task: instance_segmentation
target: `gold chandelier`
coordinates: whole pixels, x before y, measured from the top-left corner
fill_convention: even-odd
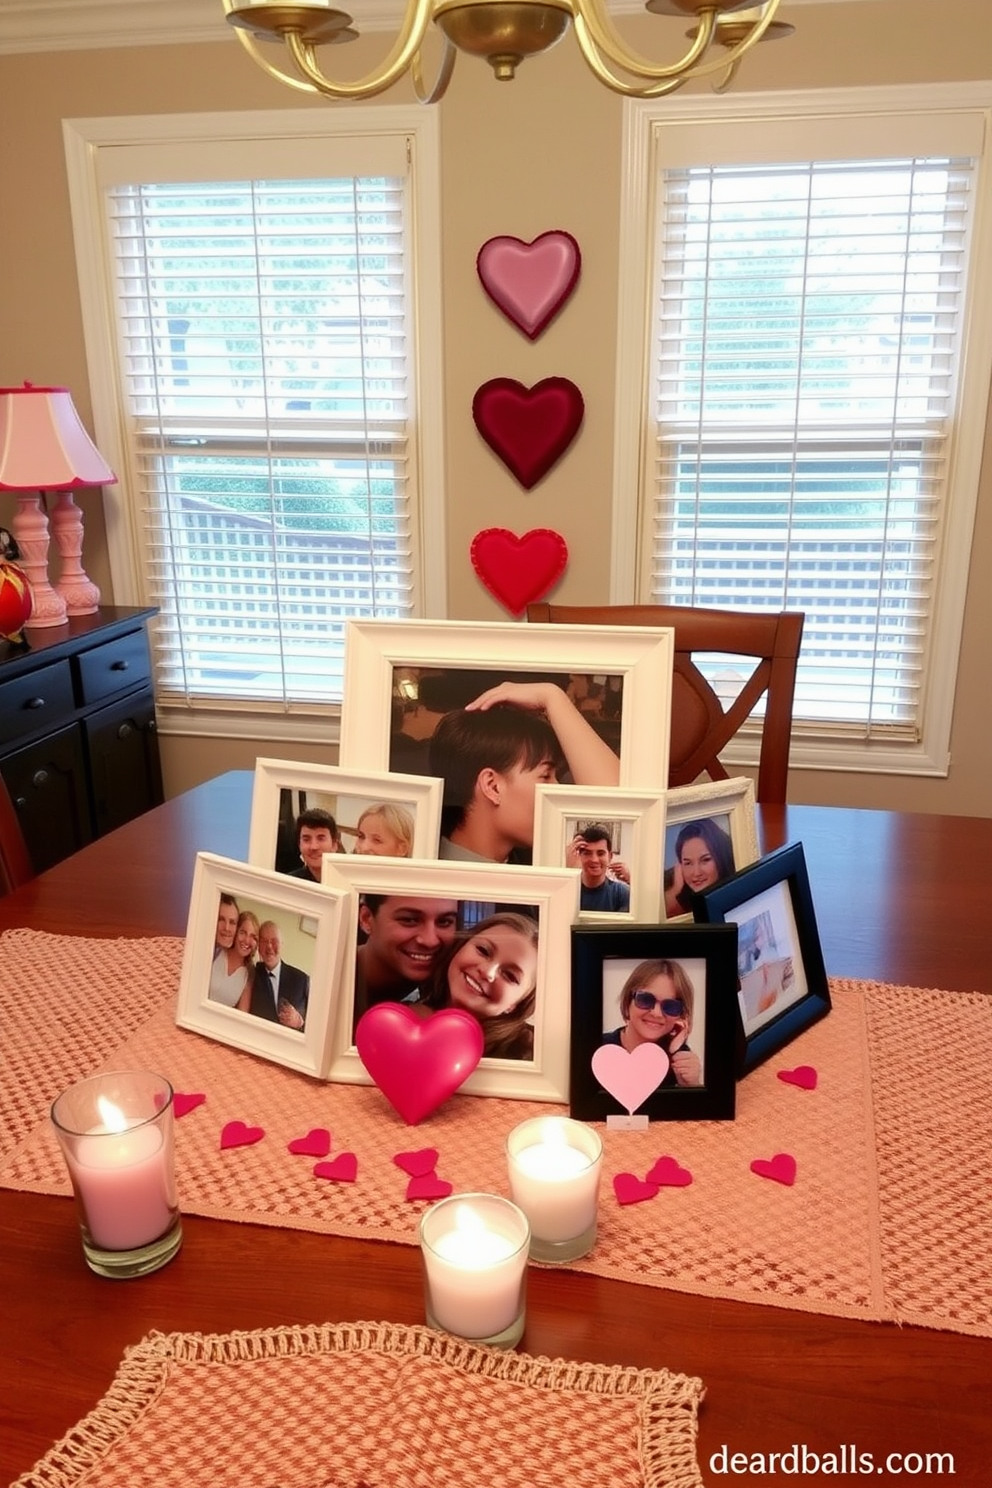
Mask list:
[[[350,15],[330,7],[329,0],[224,0],[226,16],[246,50],[269,75],[295,88],[345,100],[363,100],[387,90],[409,70],[418,100],[432,104],[445,94],[458,50],[486,58],[498,80],[512,80],[519,64],[528,56],[547,50],[561,40],[572,22],[581,54],[596,77],[608,87],[627,96],[651,98],[671,93],[693,78],[716,75],[715,89],[720,92],[730,84],[745,53],[759,41],[788,36],[794,28],[775,19],[781,0],[755,5],[752,0],[645,0],[648,12],[694,20],[683,57],[669,64],[659,64],[628,48],[615,28],[603,0],[409,0],[397,39],[379,68],[354,82],[333,82],[319,67],[316,48],[356,39]],[[425,85],[420,51],[432,20],[443,35],[443,50],[433,83]],[[295,71],[287,71],[266,58],[259,43],[282,44]]]

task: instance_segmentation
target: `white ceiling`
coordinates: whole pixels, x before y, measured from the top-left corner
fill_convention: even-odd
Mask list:
[[[221,0],[0,0],[0,54],[158,44],[181,41],[222,41],[230,37]],[[358,28],[368,31],[393,28],[402,9],[400,0],[340,0],[336,2],[354,16]],[[614,14],[637,13],[643,8],[643,0],[607,0]],[[784,0],[785,11],[802,5],[866,3],[866,0]]]

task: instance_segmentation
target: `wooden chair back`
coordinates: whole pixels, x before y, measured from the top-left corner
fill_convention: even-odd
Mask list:
[[[0,898],[34,877],[34,870],[20,821],[6,785],[0,775]]]
[[[545,623],[630,625],[670,627],[675,633],[669,785],[689,785],[705,774],[716,780],[729,778],[718,756],[765,695],[765,700],[756,795],[759,802],[785,803],[796,671],[805,616],[800,612],[749,612],[667,605],[558,605],[541,602],[528,605],[527,621]],[[694,654],[709,652],[753,658],[758,662],[735,698],[725,706],[693,659]]]

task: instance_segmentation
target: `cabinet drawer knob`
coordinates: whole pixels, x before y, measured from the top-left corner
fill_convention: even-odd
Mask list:
[[[32,784],[39,788],[43,787],[49,781],[49,772],[44,769],[39,769],[32,777]]]
[[[45,700],[43,697],[35,696],[26,700],[24,705],[27,710],[37,710],[45,707]]]
[[[133,726],[129,723],[126,722],[121,724],[117,732],[118,739],[123,740],[129,737],[133,732]]]
[[[28,802],[26,797],[22,796],[17,796],[14,803],[17,811],[23,811],[27,808]]]
[[[125,659],[120,659],[111,663],[111,670],[122,672],[129,669],[129,662]]]

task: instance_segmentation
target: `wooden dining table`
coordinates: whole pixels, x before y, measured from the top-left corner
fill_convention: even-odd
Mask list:
[[[531,1268],[523,1349],[534,1355],[674,1371],[702,1378],[707,1390],[699,1421],[698,1463],[707,1486],[737,1476],[753,1455],[803,1448],[849,1469],[829,1473],[832,1481],[849,1481],[852,1462],[870,1452],[876,1476],[951,1476],[961,1487],[989,1482],[992,1339],[724,1300],[617,1281],[563,1268]],[[176,1260],[153,1275],[122,1283],[100,1279],[84,1265],[72,1205],[63,1198],[0,1189],[0,1477],[5,1484],[30,1468],[107,1391],[124,1350],[151,1331],[212,1333],[355,1320],[424,1322],[420,1251],[413,1247],[184,1215],[184,1247]],[[763,850],[797,840],[803,842],[828,975],[915,987],[992,994],[992,820],[804,806],[758,808]],[[180,936],[185,932],[196,852],[246,859],[252,775],[234,771],[180,795],[77,853],[0,902],[0,931],[18,927],[84,937]],[[610,1445],[603,1442],[603,1485],[610,1483]],[[940,1024],[939,993],[934,994],[934,1027]],[[563,1460],[560,1482],[568,1488],[568,1463]]]

